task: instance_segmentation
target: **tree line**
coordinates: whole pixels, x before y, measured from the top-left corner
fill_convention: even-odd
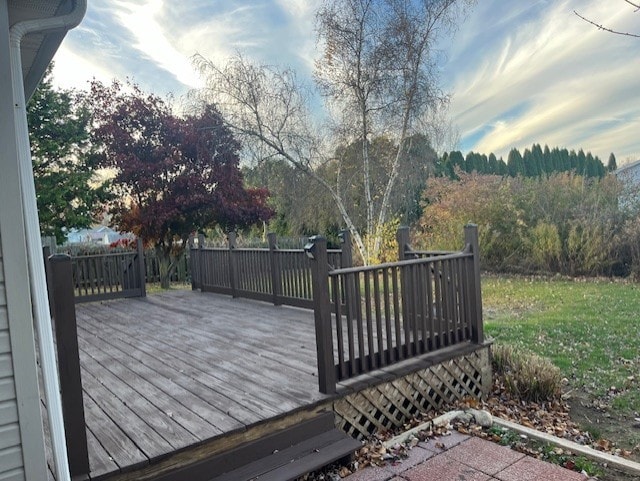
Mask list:
[[[515,177],[519,176],[528,177],[536,177],[561,172],[570,172],[590,178],[601,178],[608,172],[614,171],[617,167],[615,155],[611,152],[606,168],[598,156],[593,156],[590,151],[585,154],[583,148],[577,151],[559,147],[549,148],[546,144],[543,149],[540,144],[534,143],[531,148],[526,148],[523,153],[514,147],[509,153],[506,162],[501,158],[497,159],[494,153],[487,155],[471,151],[465,156],[459,151],[445,152],[439,162],[438,173],[452,178],[456,178],[456,168],[464,172]]]

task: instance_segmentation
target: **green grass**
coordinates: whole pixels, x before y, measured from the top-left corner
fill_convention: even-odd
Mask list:
[[[549,359],[560,368],[572,388],[579,388],[594,396],[605,399],[615,408],[626,411],[637,410],[640,406],[640,285],[606,280],[577,280],[516,277],[500,277],[488,275],[483,277],[483,298],[486,332],[498,342],[526,348]]]

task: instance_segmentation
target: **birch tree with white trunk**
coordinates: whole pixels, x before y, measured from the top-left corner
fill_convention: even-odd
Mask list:
[[[390,203],[395,190],[403,187],[396,184],[402,159],[409,149],[414,134],[428,135],[439,127],[428,122],[449,100],[438,86],[436,43],[453,31],[472,0],[324,0],[317,13],[317,46],[319,50],[314,76],[316,91],[302,85],[292,71],[255,63],[238,54],[221,66],[198,55],[195,59],[207,85],[193,96],[199,100],[216,104],[231,129],[241,137],[246,148],[257,158],[281,157],[316,180],[330,194],[365,264],[379,256],[385,223],[390,219]],[[360,143],[362,152],[361,179],[366,218],[364,225],[356,225],[351,208],[345,201],[344,182],[340,182],[340,158],[336,158],[336,146]],[[369,149],[373,138],[386,137],[396,146],[385,163],[389,178],[381,194],[373,190]],[[324,113],[311,112],[309,100],[315,92],[323,101]],[[337,179],[329,179],[320,174],[320,167],[333,162]],[[321,125],[317,118],[325,119]]]

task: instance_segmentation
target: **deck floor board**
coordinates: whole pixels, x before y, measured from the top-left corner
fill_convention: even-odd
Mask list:
[[[137,298],[79,304],[76,309],[91,471],[94,478],[143,466],[169,454],[279,416],[328,398],[318,392],[313,312],[297,308],[277,307],[264,303],[208,293],[174,290]]]

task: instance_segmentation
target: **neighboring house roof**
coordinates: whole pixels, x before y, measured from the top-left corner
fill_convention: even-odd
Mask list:
[[[615,171],[616,175],[617,175],[633,171],[633,172],[637,172],[640,171],[640,160],[639,160],[625,164],[620,167]]]

